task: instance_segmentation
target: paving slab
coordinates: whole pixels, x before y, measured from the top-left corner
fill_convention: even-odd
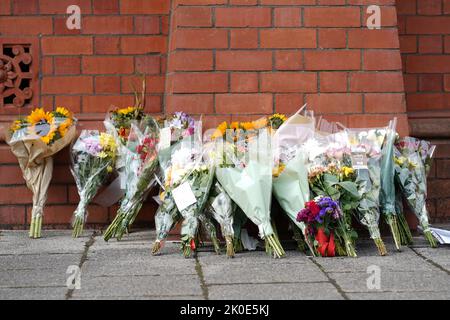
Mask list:
[[[32,287],[30,288],[0,288],[0,300],[32,300],[36,299],[53,300],[64,300],[67,291],[67,287]]]
[[[450,300],[450,292],[441,292],[419,291],[408,291],[406,292],[385,292],[369,293],[365,292],[361,293],[347,293],[347,296],[352,300]]]

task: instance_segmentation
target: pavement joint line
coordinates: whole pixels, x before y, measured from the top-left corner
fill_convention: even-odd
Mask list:
[[[329,281],[302,281],[304,282],[298,281],[291,281],[289,282],[259,282],[257,283],[253,282],[249,282],[229,283],[217,283],[209,284],[208,287],[217,286],[224,286],[243,285],[260,285],[273,284],[277,285],[280,284],[312,284],[325,283],[329,283]]]
[[[422,254],[416,250],[414,249],[416,248],[410,248],[414,253],[425,261],[444,272],[448,274],[446,275],[450,275],[450,271],[442,266],[431,259],[426,257]]]
[[[205,300],[209,300],[209,295],[208,286],[205,280],[202,267],[198,256],[199,255],[195,255],[195,260],[196,262],[195,269],[199,278],[200,282],[201,289],[202,291],[202,295]]]
[[[87,259],[89,249],[95,242],[95,238],[97,235],[97,231],[95,230],[91,235],[89,239],[85,244],[84,252],[83,253],[80,259],[79,265],[78,265],[80,269],[81,269],[84,263]],[[65,299],[67,300],[71,299],[74,291],[74,289],[68,289],[67,294],[66,292]]]
[[[57,285],[36,285],[32,286],[0,286],[0,289],[20,289],[45,288],[64,288],[63,286]]]
[[[338,292],[344,299],[345,300],[350,300],[346,293],[344,291],[338,284],[335,279],[332,278],[319,262],[317,262],[315,258],[311,257],[310,259],[328,279],[331,284],[335,287]]]

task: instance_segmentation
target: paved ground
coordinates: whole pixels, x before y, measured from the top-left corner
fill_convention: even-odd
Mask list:
[[[417,238],[415,246],[405,249],[401,252],[394,252],[391,242],[387,240],[390,256],[379,257],[373,244],[363,240],[358,247],[359,258],[311,258],[295,251],[288,251],[286,258],[279,260],[270,259],[264,252],[249,252],[237,255],[235,259],[227,259],[225,255],[217,256],[206,248],[194,259],[185,259],[180,256],[177,243],[166,244],[163,255],[154,257],[149,254],[154,233],[150,231],[133,232],[121,242],[113,241],[105,243],[100,235],[92,231],[86,231],[86,237],[73,240],[69,231],[45,231],[42,239],[30,240],[25,231],[0,231],[0,299],[205,299],[446,299],[450,299],[450,247],[427,248],[421,238]],[[71,289],[66,286],[69,266],[81,266],[81,289]],[[380,287],[376,289],[376,277],[379,269]]]

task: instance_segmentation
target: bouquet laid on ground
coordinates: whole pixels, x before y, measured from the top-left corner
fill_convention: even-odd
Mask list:
[[[427,189],[427,175],[431,166],[431,161],[435,148],[429,142],[410,137],[405,137],[396,143],[395,166],[396,176],[396,180],[400,188],[407,203],[418,219],[423,231],[424,235],[431,247],[436,247],[437,244],[430,230],[428,213],[426,205]]]
[[[309,165],[308,180],[312,197],[327,197],[332,199],[339,208],[339,217],[334,220],[335,224],[333,235],[333,240],[337,255],[344,256],[356,257],[355,242],[357,238],[357,234],[351,226],[351,218],[353,211],[357,208],[361,198],[358,192],[358,187],[355,181],[356,179],[352,166],[350,149],[348,147],[348,137],[346,131],[342,131],[337,133],[323,135],[317,134],[315,138],[309,140],[304,146],[305,151],[309,154]],[[329,236],[329,232],[325,233]]]
[[[158,169],[158,158],[157,147],[159,136],[158,127],[155,120],[151,116],[146,116],[139,125],[131,124],[131,129],[128,138],[126,148],[122,149],[121,157],[123,157],[124,170],[122,176],[126,185],[125,194],[121,201],[120,206],[114,219],[104,234],[105,241],[108,241],[111,237],[115,237],[120,241],[127,229],[134,220],[139,212],[147,196],[148,192],[153,185],[155,171]]]
[[[360,222],[368,228],[371,237],[374,241],[378,249],[380,255],[386,255],[387,253],[385,246],[380,234],[379,226],[380,210],[379,212],[381,181],[381,160],[382,154],[381,150],[386,134],[386,128],[374,128],[370,129],[347,129],[352,155],[352,164],[356,174],[356,181],[361,198],[357,208],[357,216]]]
[[[248,135],[248,133],[237,130],[237,137],[231,138],[235,141],[224,142],[231,145],[224,148],[225,160],[216,169],[216,177],[227,193],[233,200],[243,211],[250,220],[258,226],[260,237],[266,241],[266,251],[276,257],[281,257],[285,254],[271,223],[270,213],[271,203],[273,158],[271,150],[271,137],[268,129],[255,130],[255,135]]]
[[[160,130],[160,142],[158,148],[158,153],[162,184],[158,199],[159,206],[155,216],[156,236],[156,240],[152,249],[152,254],[159,254],[169,233],[182,218],[172,196],[171,189],[171,185],[173,185],[172,176],[172,159],[176,151],[180,148],[182,143],[186,146],[190,144],[191,138],[194,134],[199,135],[201,129],[200,122],[197,122],[187,114],[183,112],[177,112],[166,118],[161,118],[158,122]]]
[[[33,192],[33,206],[31,216],[31,222],[29,236],[32,238],[39,238],[41,235],[43,212],[47,196],[48,189],[52,175],[53,169],[53,160],[52,156],[71,143],[76,134],[76,119],[74,119],[70,111],[59,106],[55,111],[47,112],[41,108],[34,109],[27,117],[15,121],[6,133],[6,141],[10,146],[12,151],[17,158],[28,188]]]
[[[113,170],[116,156],[116,145],[115,140],[112,135],[94,130],[83,130],[80,136],[73,146],[71,152],[71,161],[72,159],[71,171],[75,179],[80,199],[77,208],[74,213],[73,224],[73,237],[77,237],[81,235],[87,218],[87,206],[97,193],[100,188]]]
[[[338,243],[335,239],[336,235],[341,227],[343,223],[344,218],[338,201],[334,201],[331,197],[319,196],[313,200],[306,203],[304,208],[298,214],[297,220],[306,224],[306,235],[309,239],[310,242],[315,244],[315,249],[320,256],[325,257],[332,257],[336,256]]]
[[[306,166],[307,160],[307,156],[301,147],[306,141],[314,135],[314,117],[299,115],[303,108],[284,122],[275,133],[273,139],[273,147],[275,159],[275,165],[273,179],[273,193],[283,210],[292,222],[295,239],[300,250],[305,250],[305,242],[313,256],[316,252],[313,248],[313,243],[309,242],[309,238],[305,236],[306,227],[305,223],[301,221],[297,221],[297,214],[304,207],[310,196],[308,181],[308,174]],[[297,230],[300,230],[302,237]]]
[[[396,139],[396,126],[397,118],[390,122],[387,129],[386,138],[382,149],[381,172],[380,210],[383,216],[390,228],[397,250],[400,250],[402,236],[400,234],[400,230],[398,226],[398,221],[396,209],[396,196],[394,180],[395,176],[394,159],[394,143]]]

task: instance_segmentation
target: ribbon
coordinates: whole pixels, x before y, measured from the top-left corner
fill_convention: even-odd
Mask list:
[[[335,246],[334,235],[332,231],[328,237],[325,233],[324,228],[319,228],[315,237],[315,238],[319,245],[318,246],[318,251],[322,257],[334,257],[335,255]]]

